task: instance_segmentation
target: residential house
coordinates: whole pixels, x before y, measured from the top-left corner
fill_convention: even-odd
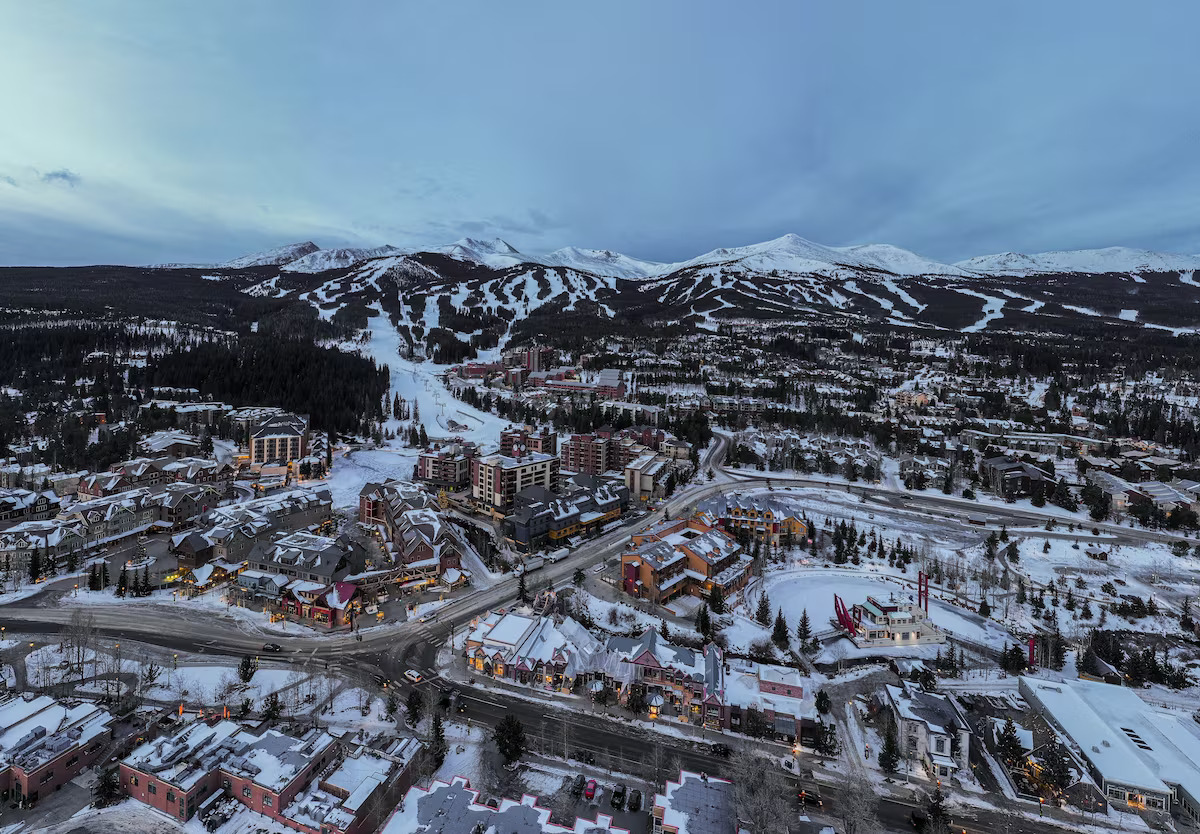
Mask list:
[[[943,779],[951,777],[960,769],[969,767],[970,728],[967,722],[956,704],[946,695],[926,692],[917,685],[906,681],[899,686],[885,685],[887,701],[897,728],[897,739],[901,759],[921,764],[932,778]]]

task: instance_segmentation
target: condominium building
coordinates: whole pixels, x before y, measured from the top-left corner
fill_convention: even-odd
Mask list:
[[[514,498],[518,492],[530,486],[539,486],[552,490],[558,478],[559,459],[549,454],[534,453],[519,457],[511,457],[498,454],[472,460],[472,495],[475,501],[494,513],[502,516],[512,512]]]

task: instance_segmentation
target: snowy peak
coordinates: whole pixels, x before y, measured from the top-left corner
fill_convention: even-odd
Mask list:
[[[930,260],[904,249],[884,244],[870,244],[838,248],[815,243],[794,234],[788,234],[779,238],[742,247],[718,249],[684,263],[675,265],[673,269],[717,265],[736,265],[747,271],[804,274],[834,274],[840,271],[864,269],[902,275],[963,275],[962,269]]]
[[[1036,254],[1006,253],[977,257],[959,262],[958,266],[971,270],[999,275],[1025,275],[1067,273],[1101,274],[1108,273],[1164,272],[1200,270],[1200,255],[1175,254],[1123,247],[1108,247],[1099,249],[1054,251]]]
[[[315,273],[328,270],[346,268],[369,259],[393,255],[406,254],[408,250],[403,250],[393,246],[387,245],[381,247],[367,248],[351,248],[317,249],[284,265],[283,269],[290,272]]]
[[[246,268],[250,267],[288,264],[318,251],[320,247],[311,241],[307,241],[300,243],[294,243],[257,253],[239,257],[222,264],[225,268]]]
[[[565,247],[541,257],[539,261],[545,265],[566,267],[591,272],[596,275],[634,280],[642,279],[656,274],[664,268],[663,264],[642,260],[609,250],[588,249],[573,247]]]

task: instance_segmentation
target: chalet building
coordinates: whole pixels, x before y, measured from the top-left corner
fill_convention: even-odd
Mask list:
[[[700,508],[715,519],[719,528],[737,538],[761,542],[766,545],[777,546],[790,539],[794,542],[799,542],[807,538],[809,532],[803,520],[795,516],[791,503],[766,495],[742,496],[731,494],[723,495],[701,504]]]
[[[620,518],[629,507],[629,492],[621,483],[582,474],[566,480],[560,494],[539,486],[529,486],[516,494],[512,513],[504,519],[504,534],[523,552],[564,546],[570,539],[594,537],[605,525]]]
[[[462,560],[467,547],[459,530],[442,516],[437,501],[410,482],[392,481],[382,484],[369,483],[360,492],[358,521],[373,529],[379,537],[386,559],[385,564],[367,564],[363,574],[353,577],[357,583],[370,585],[386,581],[416,587],[445,579],[452,585],[462,576]]]
[[[61,499],[51,490],[36,492],[31,490],[16,488],[0,489],[0,527],[26,521],[39,521],[53,517],[61,510]]]
[[[621,587],[626,593],[662,604],[684,594],[705,596],[715,587],[719,587],[727,597],[744,587],[751,574],[752,560],[732,536],[720,530],[710,516],[699,514],[691,518],[662,522],[633,536],[621,559]]]
[[[13,802],[33,803],[54,793],[101,759],[112,738],[113,719],[108,712],[88,702],[65,700],[59,701],[44,695],[28,695],[8,699],[0,705],[0,795]]]
[[[1036,485],[1054,485],[1056,481],[1053,474],[1030,463],[1004,456],[985,459],[979,467],[985,485],[1004,498],[1011,499],[1032,494]]]
[[[199,518],[199,531],[212,547],[209,557],[226,562],[244,562],[257,542],[279,531],[296,531],[319,526],[332,518],[332,495],[326,487],[305,487],[285,491],[233,505],[213,507]]]
[[[200,444],[196,437],[186,432],[176,429],[164,429],[143,437],[138,444],[139,453],[151,458],[165,457],[180,458],[199,454]]]
[[[603,668],[596,665],[605,647],[581,625],[571,618],[556,620],[550,617],[537,618],[497,610],[476,622],[466,638],[464,651],[469,665],[474,671],[487,676],[507,679],[541,689],[569,692],[583,676]]]
[[[544,453],[531,453],[520,457],[510,457],[498,454],[472,460],[472,497],[482,507],[498,516],[508,515],[512,511],[514,499],[517,493],[531,485],[553,490],[558,478],[559,468],[559,459]]]

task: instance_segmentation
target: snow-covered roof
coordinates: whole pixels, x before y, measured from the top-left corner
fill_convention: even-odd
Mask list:
[[[664,826],[670,826],[680,834],[722,834],[736,830],[737,822],[733,785],[728,781],[689,771],[681,771],[678,780],[666,780],[663,793],[654,796],[654,810],[661,809],[661,817]]]
[[[1200,738],[1190,721],[1150,706],[1130,688],[1089,681],[1052,682],[1022,676],[1021,689],[1027,700],[1043,709],[1070,738],[1105,781],[1158,793],[1169,793],[1168,785],[1179,786],[1194,798],[1200,797]]]

